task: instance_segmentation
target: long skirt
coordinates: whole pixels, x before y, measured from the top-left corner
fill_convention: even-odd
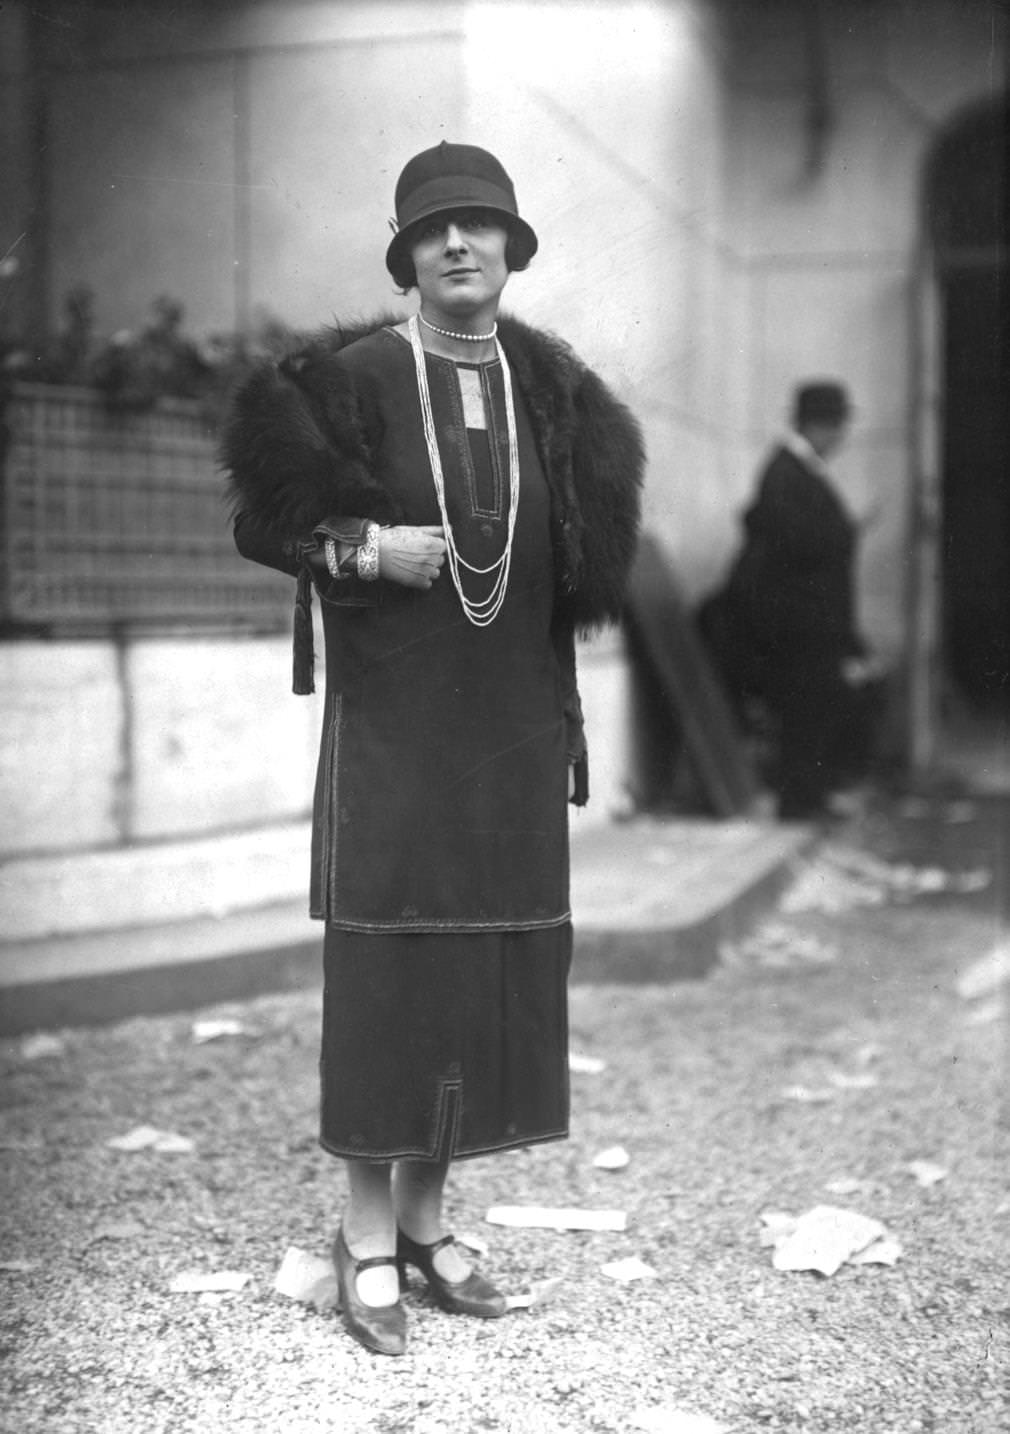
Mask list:
[[[567,1137],[569,1113],[567,982],[573,945],[570,924],[548,929],[470,934],[364,934],[327,928],[324,946],[324,988],[321,1063],[321,1145],[340,1157],[382,1161],[405,1157],[442,1161]]]

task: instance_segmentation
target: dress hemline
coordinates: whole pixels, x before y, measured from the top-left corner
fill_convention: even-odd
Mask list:
[[[510,1151],[570,1138],[570,1130],[567,1125],[561,1129],[536,1135],[518,1136],[509,1140],[476,1147],[454,1148],[449,1155],[450,1162]],[[380,1164],[404,1159],[437,1162],[444,1157],[429,1150],[410,1149],[380,1154],[339,1149],[320,1136],[317,1143],[325,1152],[336,1158]]]

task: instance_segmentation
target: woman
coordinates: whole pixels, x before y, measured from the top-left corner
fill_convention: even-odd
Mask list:
[[[617,616],[636,534],[642,450],[635,420],[563,343],[513,320],[496,320],[509,272],[526,268],[538,245],[503,167],[484,149],[444,143],[410,160],[396,185],[397,228],[385,261],[399,287],[419,293],[413,318],[328,334],[278,367],[260,368],[239,393],[223,446],[237,508],[236,541],[241,554],[296,576],[295,689],[312,690],[310,595],[314,585],[323,602],[328,692],[315,800],[311,911],[325,922],[321,1144],[346,1162],[349,1196],[334,1249],[344,1323],[354,1339],[378,1353],[403,1353],[406,1327],[397,1274],[414,1265],[443,1309],[486,1318],[504,1313],[504,1296],[469,1266],[442,1227],[442,1192],[450,1160],[567,1136],[568,1111],[566,982],[571,953],[566,801],[588,799],[586,755],[575,678],[574,631]]]

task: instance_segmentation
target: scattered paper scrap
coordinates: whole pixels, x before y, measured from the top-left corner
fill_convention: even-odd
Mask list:
[[[36,1261],[21,1259],[15,1259],[13,1260],[0,1260],[0,1271],[10,1273],[30,1273],[40,1267],[40,1263]]]
[[[236,1018],[219,1018],[217,1019],[201,1019],[193,1022],[191,1030],[192,1039],[195,1044],[201,1044],[228,1037],[251,1036],[257,1033]]]
[[[607,1262],[601,1266],[602,1273],[615,1280],[622,1283],[628,1283],[640,1280],[657,1278],[657,1270],[633,1255],[619,1260]]]
[[[627,1150],[621,1145],[614,1145],[601,1150],[593,1159],[593,1166],[598,1169],[610,1171],[618,1171],[626,1168],[630,1162],[630,1156]]]
[[[904,1252],[901,1243],[892,1237],[886,1236],[875,1241],[864,1249],[850,1256],[848,1262],[855,1265],[879,1265],[894,1266]]]
[[[465,1231],[455,1236],[456,1243],[468,1250],[481,1257],[487,1256],[490,1247],[485,1239],[471,1231]]]
[[[140,1125],[121,1136],[113,1138],[106,1142],[107,1148],[132,1153],[147,1149],[160,1153],[191,1153],[195,1148],[194,1142],[186,1137],[146,1125]]]
[[[208,1272],[186,1272],[174,1277],[169,1286],[169,1293],[213,1293],[236,1292],[242,1290],[251,1279],[251,1274],[247,1272],[221,1270]]]
[[[762,1220],[771,1233],[774,1250],[772,1265],[780,1271],[814,1271],[830,1277],[847,1261],[876,1242],[887,1238],[889,1233],[881,1222],[848,1209],[826,1205],[814,1207],[796,1219],[790,1232],[780,1212],[773,1215],[774,1225],[763,1215]]]
[[[858,1193],[865,1188],[865,1182],[854,1177],[841,1177],[827,1183],[824,1188],[830,1193],[836,1196],[843,1197]]]
[[[948,1169],[936,1163],[926,1160],[915,1160],[907,1163],[906,1168],[922,1188],[927,1188],[941,1182],[947,1178],[949,1174]]]
[[[727,1434],[727,1426],[718,1422],[706,1415],[664,1406],[654,1407],[641,1407],[631,1413],[631,1428],[644,1434]]]
[[[991,883],[992,872],[984,869],[952,873],[936,867],[917,868],[907,863],[890,864],[857,849],[835,844],[823,847],[816,857],[805,865],[781,899],[778,909],[787,914],[812,911],[834,914],[862,906],[881,906],[890,900],[907,901],[919,896],[947,892],[967,893],[984,889]]]
[[[957,983],[957,993],[963,999],[972,1000],[991,996],[1010,981],[1010,939],[1000,942],[985,956],[974,962],[962,974]]]
[[[610,1231],[624,1231],[627,1227],[627,1216],[624,1211],[613,1209],[588,1209],[573,1207],[503,1206],[490,1207],[485,1217],[488,1223],[527,1228],[546,1228],[560,1230]]]
[[[720,956],[724,963],[732,965],[753,962],[766,969],[790,970],[803,965],[823,965],[836,960],[838,952],[836,946],[808,933],[804,933],[780,922],[767,922],[751,935],[738,943],[723,943],[720,948]]]
[[[275,1278],[274,1289],[276,1293],[323,1311],[334,1308],[338,1302],[338,1290],[335,1270],[331,1261],[294,1246],[288,1246]]]
[[[871,1089],[879,1085],[879,1079],[876,1074],[867,1071],[852,1073],[837,1070],[831,1072],[828,1077],[831,1084],[839,1089],[848,1090],[862,1090]]]
[[[532,1282],[526,1291],[506,1296],[506,1307],[511,1310],[528,1309],[540,1306],[552,1299],[563,1282],[563,1277],[552,1277],[538,1281]]]
[[[783,1088],[780,1092],[780,1097],[785,1100],[808,1104],[824,1104],[833,1101],[836,1097],[836,1092],[830,1089],[809,1087],[802,1085],[794,1085]]]
[[[65,1043],[62,1038],[48,1033],[41,1032],[25,1037],[21,1044],[20,1053],[22,1058],[29,1061],[38,1059],[59,1057],[65,1053]]]
[[[570,1051],[568,1059],[569,1072],[576,1074],[601,1074],[606,1068],[606,1062],[602,1059]]]

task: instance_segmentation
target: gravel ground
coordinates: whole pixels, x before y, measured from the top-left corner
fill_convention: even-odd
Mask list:
[[[3,1267],[3,1429],[11,1434],[171,1434],[195,1431],[574,1434],[677,1427],[672,1410],[706,1415],[731,1434],[762,1430],[991,1434],[1009,1429],[1010,1313],[1005,1099],[1006,1015],[956,994],[957,976],[1000,936],[993,892],[839,911],[779,914],[702,983],[673,986],[573,986],[572,1048],[607,1061],[602,1075],[574,1075],[571,1141],[456,1166],[449,1195],[451,1224],[488,1240],[483,1267],[510,1291],[556,1275],[564,1279],[550,1303],[488,1323],[442,1315],[416,1285],[409,1296],[410,1352],[400,1361],[371,1357],[347,1338],[334,1316],[275,1295],[272,1280],[288,1245],[325,1255],[342,1199],[341,1169],[315,1146],[318,996],[313,992],[267,997],[224,1008],[59,1033],[63,1050],[34,1056],[22,1040],[0,1043],[5,1076],[0,1138],[6,1148],[0,1250]],[[880,1218],[905,1248],[894,1268],[844,1266],[832,1277],[775,1270],[759,1235],[762,1211],[800,1212],[826,1202]],[[617,1207],[628,1212],[627,1232],[604,1234],[507,1229],[483,1223],[490,1204],[523,1203]],[[115,1152],[105,1142],[143,1122],[193,1139],[192,1153]],[[246,1289],[221,1297],[169,1293],[172,1277],[192,1269],[249,1271]],[[256,1033],[195,1045],[193,1016],[237,1016]],[[657,1278],[622,1285],[600,1272],[602,1263],[628,1255],[647,1261]],[[951,860],[992,848],[968,822],[946,832]],[[902,852],[902,831],[880,821],[861,836],[891,857]],[[618,1142],[630,1151],[630,1165],[616,1174],[593,1168],[594,1153]],[[907,1169],[917,1159],[939,1163],[949,1174],[926,1187]],[[822,1104],[795,1098],[795,1087],[831,1094]],[[826,1189],[841,1179],[861,1182],[843,1197]]]

